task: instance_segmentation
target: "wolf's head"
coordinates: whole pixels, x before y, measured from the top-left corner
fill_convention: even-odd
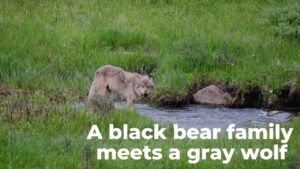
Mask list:
[[[148,97],[152,91],[154,87],[153,79],[146,75],[145,76],[141,76],[137,82],[136,88],[135,89],[138,96],[144,97]]]

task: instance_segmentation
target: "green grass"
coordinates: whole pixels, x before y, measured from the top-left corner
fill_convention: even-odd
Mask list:
[[[92,124],[96,123],[102,128],[107,129],[109,122],[119,126],[125,123],[140,128],[151,127],[153,122],[127,110],[111,112],[106,117],[91,113],[85,109],[74,109],[73,104],[87,95],[95,69],[103,65],[110,64],[122,67],[126,70],[149,74],[155,78],[155,95],[166,97],[186,97],[194,85],[200,82],[215,82],[235,87],[242,91],[256,86],[268,92],[271,88],[276,93],[290,82],[294,82],[299,89],[300,59],[300,40],[291,35],[295,32],[274,29],[269,16],[277,11],[299,8],[298,0],[284,1],[212,1],[146,0],[137,1],[129,0],[95,1],[91,0],[41,1],[1,0],[0,6],[0,168],[158,168],[222,168],[291,168],[299,166],[299,121],[287,125],[295,128],[289,149],[288,158],[284,161],[242,161],[238,153],[228,166],[216,161],[203,161],[196,165],[189,165],[186,158],[179,161],[170,161],[166,159],[158,161],[96,161],[96,149],[102,146],[118,148],[123,147],[137,147],[141,148],[145,145],[167,149],[173,147],[180,148],[183,152],[190,147],[258,147],[271,146],[274,142],[252,141],[238,142],[228,141],[224,138],[216,141],[143,141],[87,141],[85,137]],[[294,16],[292,11],[287,18]],[[289,37],[283,36],[289,32]]]
[[[299,87],[299,73],[300,53],[299,40],[277,36],[269,19],[269,15],[280,9],[284,9],[300,5],[295,1],[284,2],[280,1],[267,2],[263,1],[216,2],[208,1],[192,1],[188,3],[176,1],[70,1],[2,1],[0,5],[1,10],[0,15],[0,76],[1,83],[14,87],[46,91],[67,90],[71,92],[87,93],[94,71],[103,64],[114,64],[130,71],[137,71],[154,75],[157,95],[186,96],[192,86],[200,81],[211,82],[217,82],[244,90],[252,86],[257,86],[265,90],[272,89],[276,92],[292,80]]]
[[[300,123],[297,121],[286,125],[286,127],[294,127],[294,132],[289,143],[289,150],[287,160],[272,161],[265,161],[260,159],[256,161],[242,161],[241,155],[238,151],[239,148],[251,148],[272,147],[277,141],[248,141],[228,140],[224,137],[214,141],[196,140],[172,140],[172,128],[168,127],[167,134],[168,140],[120,140],[116,141],[108,140],[108,125],[113,124],[118,127],[127,124],[131,127],[136,127],[142,129],[148,127],[153,127],[153,122],[149,119],[143,118],[133,112],[125,110],[110,112],[105,115],[95,114],[84,108],[80,109],[74,109],[73,105],[76,99],[70,98],[64,103],[58,103],[52,102],[40,91],[30,95],[12,95],[1,101],[0,146],[1,150],[0,157],[0,168],[108,168],[167,168],[199,168],[273,168],[287,168],[299,165],[299,149]],[[114,149],[126,148],[130,149],[137,148],[142,148],[147,145],[151,148],[162,148],[163,152],[163,159],[158,161],[148,161],[144,159],[139,161],[129,160],[123,161],[119,160],[116,162],[111,161],[97,160],[96,153],[97,148],[116,148]],[[206,160],[194,165],[187,163],[188,159],[185,154],[189,148],[210,148],[208,147],[225,148],[235,148],[237,152],[229,164],[225,165],[218,161]],[[92,124],[97,124],[101,130],[104,140],[86,140],[86,137]],[[182,153],[182,159],[178,161],[172,161],[167,159],[167,150],[174,147],[179,148]]]
[[[10,96],[1,102],[0,110],[1,114],[0,133],[0,168],[107,168],[212,168],[268,168],[273,169],[278,168],[291,168],[295,166],[299,166],[299,149],[300,123],[297,121],[283,126],[295,128],[289,143],[289,150],[286,160],[271,161],[259,160],[241,161],[243,160],[239,151],[240,148],[254,148],[271,147],[278,141],[263,141],[265,140],[253,141],[227,140],[224,136],[217,140],[172,140],[172,126],[168,127],[166,135],[169,140],[108,140],[108,125],[113,124],[119,128],[124,124],[141,129],[148,127],[153,127],[153,122],[149,119],[144,118],[133,112],[125,110],[110,112],[105,116],[93,113],[84,108],[78,109],[73,109],[74,99],[70,98],[65,103],[59,104],[49,101],[47,97],[42,92],[37,92],[31,95],[21,96]],[[142,148],[147,145],[151,148],[162,148],[163,152],[163,159],[156,161],[148,161],[144,159],[136,161],[130,159],[124,161],[120,160],[114,161],[97,160],[97,148],[116,148],[114,149],[126,148],[130,149],[137,148]],[[193,165],[188,163],[186,152],[189,148],[235,148],[236,152],[229,164],[225,165],[220,161],[205,160]],[[92,124],[97,124],[101,131],[104,140],[85,140]],[[173,161],[167,159],[168,149],[174,147],[180,149],[182,153],[181,160]]]

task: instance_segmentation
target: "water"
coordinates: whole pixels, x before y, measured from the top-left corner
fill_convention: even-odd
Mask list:
[[[151,106],[147,104],[138,103],[134,105],[136,110],[141,116],[151,117],[155,122],[160,122],[165,124],[170,123],[175,123],[184,128],[221,128],[225,129],[229,124],[233,123],[239,126],[248,126],[263,125],[272,122],[276,122],[280,123],[288,121],[292,114],[287,112],[282,112],[278,114],[271,116],[264,115],[267,111],[261,109],[247,108],[234,109],[230,108],[209,108],[205,106],[199,105],[188,105],[181,107],[159,107]],[[122,102],[115,103],[115,108],[121,108],[126,107],[126,103]]]
[[[231,108],[211,108],[201,105],[189,105],[177,107],[173,107],[167,106],[161,107],[151,106],[147,104],[143,103],[136,103],[134,106],[136,110],[141,116],[145,116],[150,118],[157,122],[165,124],[174,123],[172,124],[177,124],[181,127],[186,128],[219,128],[226,129],[228,125],[233,123],[241,127],[263,125],[267,124],[271,122],[281,123],[286,122],[294,115],[288,112],[283,112],[270,116],[266,115],[267,111],[262,109],[246,108],[235,109]],[[127,107],[126,102],[116,102],[114,104],[115,108],[120,109]],[[76,109],[84,107],[86,105],[82,102],[74,104],[74,106]]]

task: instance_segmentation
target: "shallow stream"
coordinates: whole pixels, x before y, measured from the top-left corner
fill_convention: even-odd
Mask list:
[[[279,123],[288,121],[294,114],[287,112],[283,112],[270,116],[266,115],[267,111],[262,109],[246,108],[238,108],[240,109],[232,108],[210,108],[205,106],[199,105],[189,105],[178,107],[169,107],[171,106],[163,107],[159,107],[151,106],[147,104],[137,103],[139,104],[135,104],[135,109],[141,116],[145,116],[151,118],[156,122],[167,123],[175,123],[184,128],[222,128],[226,128],[229,124],[233,123],[239,126],[246,126],[263,125],[272,122],[279,122]],[[121,108],[126,107],[126,102],[119,102],[114,104],[116,108]]]

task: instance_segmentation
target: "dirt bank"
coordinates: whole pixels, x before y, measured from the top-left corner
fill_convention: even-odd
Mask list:
[[[175,95],[176,96],[171,95],[163,96],[156,95],[152,98],[152,102],[156,104],[163,105],[178,105],[193,104],[195,103],[192,95],[201,89],[212,84],[216,85],[224,91],[230,94],[234,98],[232,103],[223,106],[226,107],[240,108],[249,107],[262,108],[284,110],[294,112],[300,112],[300,88],[296,88],[292,86],[286,86],[279,90],[268,92],[257,86],[249,87],[243,90],[239,90],[239,89],[233,86],[225,86],[218,82],[208,83],[201,82],[201,83],[196,84],[191,88],[189,93],[185,96]]]

